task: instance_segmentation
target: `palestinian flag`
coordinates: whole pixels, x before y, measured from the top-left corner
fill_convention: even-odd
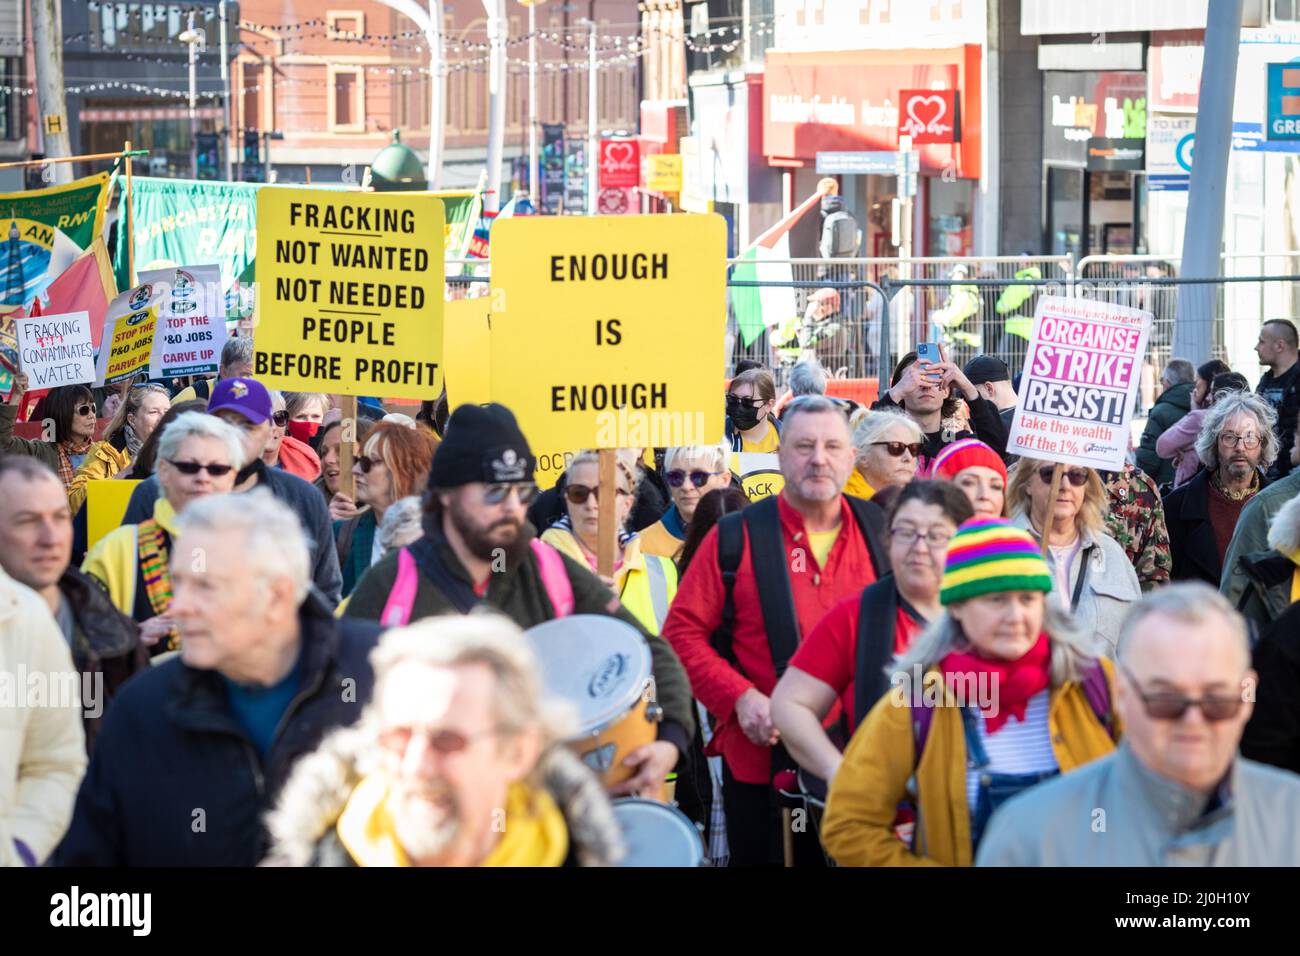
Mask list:
[[[731,299],[743,345],[747,347],[767,328],[773,328],[798,314],[796,290],[793,286],[793,271],[790,263],[789,232],[802,217],[819,206],[823,193],[818,191],[760,237],[739,258],[732,270],[732,281],[756,281],[786,283],[782,285],[760,286],[733,286]]]

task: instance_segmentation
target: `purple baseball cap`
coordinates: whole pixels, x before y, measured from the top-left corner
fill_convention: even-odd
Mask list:
[[[255,425],[263,423],[272,417],[272,403],[268,390],[257,380],[250,378],[235,377],[220,379],[214,384],[209,400],[207,410],[209,414],[225,409],[236,410]]]

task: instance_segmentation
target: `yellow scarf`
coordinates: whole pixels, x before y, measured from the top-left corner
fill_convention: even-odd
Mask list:
[[[500,840],[481,865],[496,867],[556,867],[562,864],[568,852],[568,835],[563,815],[547,792],[517,782],[508,789],[505,812],[505,826]],[[387,807],[388,779],[377,772],[365,778],[352,793],[337,823],[338,837],[358,866],[406,867],[411,865],[396,836],[395,825]]]
[[[874,490],[858,470],[854,468],[843,490],[844,494],[868,500],[874,495]]]
[[[1287,556],[1293,563],[1297,565],[1297,569],[1293,575],[1290,596],[1290,603],[1300,602],[1300,548],[1287,554]]]

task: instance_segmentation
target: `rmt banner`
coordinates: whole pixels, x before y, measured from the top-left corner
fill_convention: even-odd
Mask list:
[[[428,238],[444,235],[444,211],[440,199],[424,193],[336,193],[317,190],[268,187],[259,191],[257,200],[259,284],[254,376],[271,388],[412,399],[435,399],[442,389],[444,266],[442,250]]]
[[[1009,454],[1116,472],[1122,468],[1129,446],[1133,405],[1153,319],[1150,312],[1120,305],[1074,298],[1043,296],[1039,300],[1008,444]]]

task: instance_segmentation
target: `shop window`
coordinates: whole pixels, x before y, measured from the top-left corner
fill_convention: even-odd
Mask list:
[[[350,10],[346,11],[327,11],[327,33],[331,38],[340,39],[356,39],[364,35],[364,13],[360,11]]]
[[[972,218],[974,195],[974,181],[959,179],[949,182],[941,178],[928,177],[928,256],[967,256],[972,254],[973,246]]]
[[[1272,0],[1272,9],[1271,20],[1293,22],[1300,18],[1300,0]]]
[[[363,132],[365,128],[364,105],[364,74],[360,67],[340,67],[329,65],[329,104],[330,130],[334,132]]]

